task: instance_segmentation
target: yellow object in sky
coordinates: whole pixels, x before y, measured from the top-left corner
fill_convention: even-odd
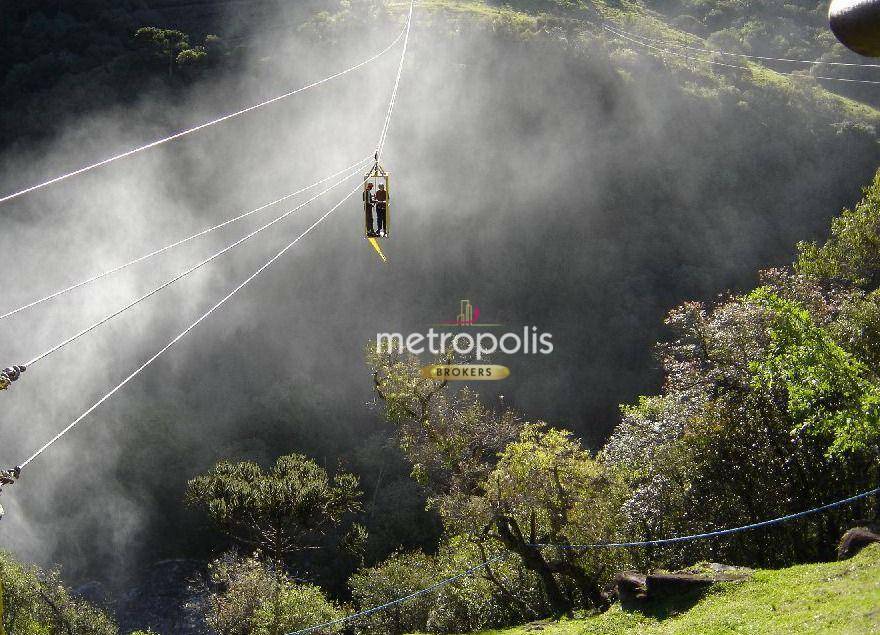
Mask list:
[[[382,250],[377,240],[373,237],[369,237],[368,239],[370,243],[376,251],[381,258],[383,262],[387,263],[387,259]],[[0,635],[4,635],[1,631]]]

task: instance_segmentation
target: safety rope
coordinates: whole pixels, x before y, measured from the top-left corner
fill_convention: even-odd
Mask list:
[[[698,52],[766,61],[773,61],[791,63],[796,63],[814,65],[820,65],[880,69],[880,64],[869,64],[840,62],[817,60],[810,60],[765,56],[731,52],[719,50],[696,47],[651,37],[626,31],[618,26],[613,27],[621,33],[633,37],[658,44],[662,44],[676,48],[690,50]]]
[[[433,591],[465,577],[469,576],[475,572],[496,562],[506,559],[507,555],[497,556],[442,580],[430,586],[387,603],[340,618],[292,632],[285,635],[305,635],[320,629],[340,625],[376,613]]]
[[[880,486],[845,499],[800,512],[795,513],[772,519],[737,527],[702,533],[654,540],[627,542],[605,542],[577,545],[565,545],[546,543],[535,543],[528,546],[541,548],[580,549],[630,547],[658,546],[698,540],[728,535],[783,523],[842,506],[880,493]]]
[[[553,547],[567,549],[601,548],[646,546],[709,538],[758,528],[780,523],[848,504],[875,494],[880,493],[880,487],[842,500],[805,511],[770,520],[725,530],[651,541],[611,543],[595,543],[587,545],[562,545],[547,543],[534,543],[526,546],[536,548],[544,548]],[[509,555],[505,554],[490,559],[437,582],[431,586],[383,604],[337,619],[288,633],[285,635],[306,635],[317,630],[340,625],[392,607],[440,588],[467,576],[495,562],[506,559]]]
[[[18,313],[47,301],[54,299],[79,288],[121,271],[131,266],[145,261],[250,216],[258,213],[318,186],[354,169],[360,169],[367,163],[372,161],[372,157],[366,157],[358,162],[334,173],[296,191],[292,192],[263,205],[172,243],[71,285],[53,292],[45,296],[18,307],[0,315],[0,320],[10,317]]]
[[[674,50],[655,46],[638,40],[619,32],[603,23],[601,27],[618,37],[649,49],[659,52],[717,66],[748,70],[753,70],[748,66],[732,64],[705,59],[693,57]],[[808,75],[815,79],[855,83],[879,85],[880,81],[852,79],[813,75]],[[773,71],[780,75],[789,77],[796,76],[792,73]]]
[[[165,137],[104,159],[23,189],[0,197],[0,204],[67,179],[106,165],[117,160],[122,159],[177,139],[255,110],[324,84],[361,68],[375,61],[393,48],[408,31],[408,24],[387,47],[367,59],[334,74],[283,94],[203,123],[191,128],[180,131]]]
[[[306,236],[364,186],[359,182],[356,187],[313,223],[303,232],[279,251],[225,296],[204,313],[102,397],[21,463],[14,468],[17,474],[76,426],[137,376],[157,359],[194,329],[243,288],[256,278],[302,239]],[[400,81],[399,71],[382,129],[388,130]],[[415,0],[410,0],[410,10],[404,32],[408,35]],[[376,152],[376,158],[380,155],[384,142],[382,138]],[[403,48],[402,57],[406,55],[406,47]]]

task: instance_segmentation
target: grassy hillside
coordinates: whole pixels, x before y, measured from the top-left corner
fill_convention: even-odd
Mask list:
[[[616,37],[601,27],[607,23],[631,33],[673,44],[741,52],[790,55],[860,63],[864,61],[848,51],[834,39],[827,28],[813,25],[798,40],[810,39],[810,47],[774,49],[769,42],[785,39],[773,34],[772,21],[764,24],[758,11],[754,17],[769,33],[767,40],[747,45],[733,39],[733,29],[725,24],[716,25],[720,29],[702,36],[675,26],[679,21],[676,16],[653,9],[650,3],[639,0],[621,0],[617,2],[602,0],[522,0],[502,3],[494,0],[424,0],[417,5],[424,14],[416,19],[425,22],[424,12],[443,12],[447,19],[465,21],[486,21],[520,34],[525,39],[537,32],[554,28],[566,30],[568,38],[599,46],[609,54],[612,63],[626,79],[636,58],[649,58],[659,63],[657,71],[670,74],[696,94],[724,92],[728,87],[774,93],[787,105],[798,110],[816,112],[832,118],[875,124],[880,120],[880,113],[871,105],[876,103],[876,91],[867,91],[863,85],[817,79],[813,76],[844,76],[828,72],[828,67],[769,63],[705,54],[685,56],[679,53],[663,53],[659,49],[637,45],[631,40]],[[403,0],[391,0],[386,4],[392,11],[404,12],[409,3]],[[878,79],[863,71],[855,70],[848,77]],[[730,16],[729,25],[738,24],[736,17]],[[727,39],[720,40],[714,33],[724,33]]]
[[[802,565],[778,570],[759,570],[748,582],[721,584],[690,609],[675,613],[675,607],[657,604],[645,613],[623,611],[618,604],[600,616],[562,622],[558,624],[534,624],[518,628],[488,632],[483,635],[522,635],[539,631],[544,635],[667,635],[739,633],[757,634],[784,633],[838,633],[842,634],[880,633],[880,545],[874,545],[849,561]]]
[[[69,112],[82,114],[130,104],[146,96],[153,102],[174,101],[204,79],[210,86],[236,74],[249,46],[281,30],[302,38],[301,25],[317,15],[323,26],[362,28],[364,16],[376,13],[371,7],[383,5],[400,17],[408,6],[407,0],[361,0],[354,4],[337,0],[314,0],[285,8],[281,15],[260,9],[223,12],[224,0],[190,3],[179,1],[157,5],[129,0],[123,3],[95,0],[84,7],[41,0],[24,9],[0,7],[0,38],[9,43],[0,49],[0,98],[5,106],[0,112],[0,149],[19,140],[51,135]],[[880,120],[877,85],[828,81],[815,76],[836,76],[873,81],[879,79],[874,70],[752,61],[706,54],[683,56],[681,51],[668,53],[610,34],[604,24],[660,41],[660,46],[681,45],[748,53],[850,62],[865,62],[837,43],[825,24],[824,13],[815,6],[776,5],[773,0],[759,2],[675,0],[418,0],[417,25],[439,32],[489,25],[491,31],[514,34],[527,41],[543,35],[600,56],[627,81],[642,73],[669,76],[691,93],[711,100],[737,92],[736,101],[751,103],[756,96],[742,94],[751,91],[801,113],[833,122],[875,126]],[[202,47],[207,53],[196,63],[185,64],[169,78],[167,59],[132,37],[138,28],[151,25],[184,30],[192,47]]]

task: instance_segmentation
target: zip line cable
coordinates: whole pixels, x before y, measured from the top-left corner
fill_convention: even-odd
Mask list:
[[[397,98],[405,59],[408,46],[414,6],[414,0],[410,0],[410,5],[405,27],[403,31],[404,37],[402,52],[393,88],[391,97],[382,130],[376,150],[375,157],[377,163],[380,156],[384,148],[390,124],[391,117]]]
[[[283,94],[203,123],[191,128],[180,131],[165,137],[104,159],[23,189],[0,197],[0,204],[67,179],[106,165],[117,160],[122,159],[155,147],[263,107],[331,81],[366,66],[381,57],[395,46],[408,31],[408,27],[403,29],[397,36],[386,48],[363,61],[327,77]]]
[[[665,49],[648,44],[632,38],[611,28],[606,25],[601,26],[614,35],[623,39],[661,53],[670,53],[686,59],[692,59],[696,61],[704,62],[709,64],[731,68],[750,70],[749,66],[738,65],[732,64],[688,56],[672,51],[668,51]]]
[[[684,54],[674,50],[654,46],[645,42],[635,39],[624,32],[618,31],[603,24],[602,27],[616,36],[652,50],[673,55],[687,59],[692,59],[696,61],[723,67],[750,70],[752,69],[748,66],[733,64],[695,57]],[[852,83],[875,84],[880,84],[880,81],[842,78],[814,75],[808,76],[817,79]],[[789,72],[781,72],[768,69],[781,75],[786,76],[792,76],[793,74]],[[649,41],[650,38],[643,38]]]
[[[363,186],[359,183],[355,188],[298,236],[225,296],[164,346],[123,380],[80,415],[18,466],[21,470],[34,460],[131,381],[164,353],[171,348],[243,288],[269,267],[346,201]]]
[[[283,220],[341,184],[361,172],[357,169],[303,203],[279,216],[180,273],[119,309],[109,314],[72,336],[55,345],[22,365],[29,368],[38,362],[98,328],[109,321],[144,301],[209,263],[268,228]]]
[[[767,61],[776,61],[780,62],[835,66],[880,69],[880,64],[870,64],[839,62],[816,60],[810,60],[776,57],[739,53],[696,47],[651,37],[626,31],[616,26],[615,27],[620,33],[658,44],[665,44],[672,47],[706,53],[712,53],[722,55]]]
[[[114,312],[109,314],[72,336],[55,345],[22,365],[26,369],[103,325],[119,315],[156,294],[264,230],[282,220],[329,191],[358,172],[362,164],[370,159],[356,163],[356,170],[337,183],[321,192],[296,208],[285,213],[196,264]],[[409,37],[414,0],[410,6],[409,14],[403,31],[404,41],[401,58],[379,140],[374,157],[377,163],[386,141],[391,117],[398,93]]]
[[[659,52],[677,56],[687,59],[693,59],[699,62],[725,67],[748,70],[753,70],[748,66],[732,64],[705,59],[692,57],[677,51],[655,46],[630,37],[603,24],[603,28],[618,37],[649,49]],[[804,76],[816,79],[855,83],[878,85],[880,81],[852,79],[833,77],[814,75]],[[785,76],[793,76],[793,73],[773,71],[769,69],[772,72]]]
[[[0,315],[0,321],[25,310],[60,296],[156,256],[257,213],[293,197],[303,193],[355,168],[359,169],[372,160],[372,157],[366,157],[359,162],[300,189],[218,224],[122,264],[69,286],[58,290]]]
[[[774,519],[734,528],[700,534],[649,541],[610,543],[595,543],[587,545],[561,545],[549,543],[534,543],[526,546],[537,548],[553,547],[566,549],[583,548],[609,548],[647,546],[702,539],[725,535],[785,522],[844,505],[880,493],[880,487],[873,489],[839,501],[808,510]],[[340,625],[387,609],[440,588],[467,576],[495,562],[506,559],[509,555],[500,555],[437,582],[429,587],[380,605],[334,620],[288,633],[285,635],[305,635],[320,629]]]
[[[21,463],[13,471],[17,474],[76,426],[137,376],[163,354],[171,348],[236,294],[256,278],[319,225],[364,186],[359,182],[356,187],[314,222],[303,232],[279,251],[225,296],[193,322],[113,388]],[[384,121],[383,131],[387,132],[398,90],[403,63],[401,63]],[[408,35],[413,12],[414,0],[410,0],[410,8],[404,32]],[[384,138],[381,138],[375,155],[377,161],[384,144]],[[404,46],[401,57],[406,55],[406,46]]]

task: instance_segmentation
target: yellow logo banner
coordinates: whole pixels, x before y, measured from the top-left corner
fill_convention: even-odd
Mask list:
[[[420,372],[422,377],[427,379],[461,381],[488,381],[504,379],[510,375],[510,369],[501,365],[451,364],[453,365],[431,365],[422,367]]]

